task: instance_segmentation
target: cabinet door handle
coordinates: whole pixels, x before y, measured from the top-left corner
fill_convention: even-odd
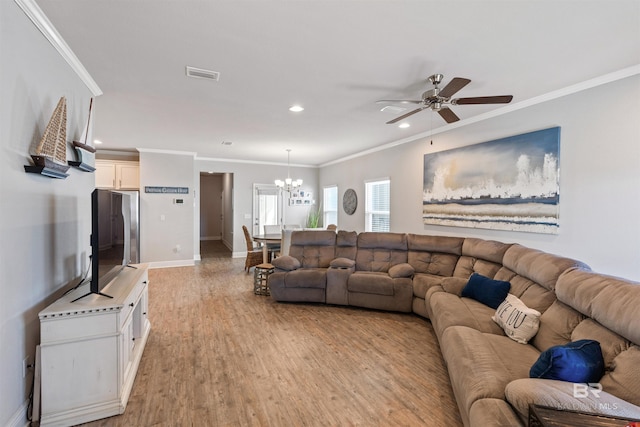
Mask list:
[[[134,338],[133,336],[132,341],[135,341],[135,337]]]
[[[134,303],[130,303],[129,305],[130,307],[134,307]]]
[[[147,284],[148,283],[145,279],[145,281],[143,281],[143,284]]]
[[[143,315],[147,315],[147,312],[143,312]]]

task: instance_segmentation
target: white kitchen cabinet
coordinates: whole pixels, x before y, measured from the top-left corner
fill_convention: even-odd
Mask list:
[[[134,190],[139,189],[139,162],[124,161],[96,160],[95,165],[96,169],[95,174],[96,188],[120,189],[125,190]]]

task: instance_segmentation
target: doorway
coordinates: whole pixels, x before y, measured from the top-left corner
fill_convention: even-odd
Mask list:
[[[281,191],[275,184],[253,184],[253,191],[253,235],[264,234],[264,225],[282,225],[284,222],[284,214]]]
[[[233,174],[225,173],[210,173],[200,172],[200,222],[199,227],[200,259],[210,258],[231,257],[233,244],[233,208],[232,204],[233,182]]]

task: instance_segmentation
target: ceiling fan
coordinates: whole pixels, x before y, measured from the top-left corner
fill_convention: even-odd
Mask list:
[[[451,99],[452,96],[472,81],[468,79],[457,77],[453,78],[442,90],[437,86],[442,82],[443,74],[433,74],[428,79],[429,82],[434,85],[433,89],[428,90],[422,94],[422,100],[380,100],[376,103],[391,103],[414,104],[420,105],[420,107],[385,123],[388,124],[393,124],[421,111],[428,109],[438,112],[443,119],[448,123],[457,122],[459,118],[447,105],[493,104],[505,104],[511,102],[513,96],[509,95],[459,98]]]

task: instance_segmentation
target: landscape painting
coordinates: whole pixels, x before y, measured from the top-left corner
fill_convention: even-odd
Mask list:
[[[423,222],[427,224],[557,234],[559,226],[559,167],[560,127],[546,129],[469,146],[425,155],[424,159]]]

